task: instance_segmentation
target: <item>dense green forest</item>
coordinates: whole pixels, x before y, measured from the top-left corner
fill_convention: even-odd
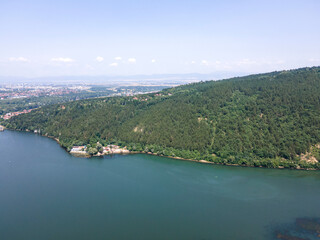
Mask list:
[[[320,169],[320,148],[320,67],[293,70],[268,73],[217,81],[209,81],[185,85],[150,94],[139,95],[135,97],[114,97],[75,101],[64,104],[65,108],[58,105],[53,105],[40,108],[28,114],[18,116],[5,123],[8,128],[22,130],[40,130],[41,134],[59,138],[61,145],[68,149],[75,145],[89,144],[94,147],[98,141],[103,144],[115,143],[121,146],[127,146],[129,150],[149,152],[161,155],[211,161],[222,164],[234,164],[252,166],[297,168],[311,168]]]

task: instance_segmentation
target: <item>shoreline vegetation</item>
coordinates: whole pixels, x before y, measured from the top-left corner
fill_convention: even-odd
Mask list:
[[[136,151],[128,150],[127,147],[121,148],[116,145],[112,145],[119,148],[114,149],[122,149],[126,151],[106,151],[103,153],[99,152],[95,154],[91,154],[86,151],[75,151],[73,152],[62,145],[58,138],[52,137],[54,136],[43,135],[37,132],[33,132],[29,130],[21,131],[22,130],[8,129],[14,131],[18,131],[32,133],[45,137],[52,139],[58,143],[60,147],[62,147],[67,153],[73,155],[71,156],[82,158],[101,157],[109,155],[113,155],[118,154],[118,155],[139,154],[144,154],[156,156],[169,158],[177,160],[194,162],[208,164],[220,165],[229,166],[246,167],[261,168],[286,169],[299,170],[320,170],[320,166],[316,164],[312,164],[305,162],[292,162],[288,164],[288,162],[283,160],[275,159],[271,159],[272,164],[265,163],[267,165],[262,165],[260,161],[256,161],[251,164],[245,163],[247,164],[240,164],[231,162],[227,159],[221,159],[215,162],[203,159],[199,159],[185,158],[177,156],[164,155],[163,152],[155,152],[157,153],[146,151]]]
[[[2,123],[8,129],[29,131],[58,139],[61,146],[74,153],[85,152],[92,156],[123,151],[145,153],[185,160],[218,164],[272,168],[305,169],[320,169],[320,67],[313,67],[252,75],[222,80],[194,83],[163,90],[159,92],[125,97],[112,97],[74,101],[62,105],[52,105],[43,107],[26,114],[15,116]]]

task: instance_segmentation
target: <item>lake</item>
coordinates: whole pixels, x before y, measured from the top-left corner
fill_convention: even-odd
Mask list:
[[[223,166],[184,161],[142,154],[109,156],[101,158],[77,158],[70,155],[53,140],[29,133],[6,131],[0,133],[0,239],[9,240],[66,239],[70,240],[91,239],[211,239],[284,239],[286,234],[318,240],[317,230],[320,216],[320,171],[308,171],[252,168]],[[305,226],[300,221],[306,221],[316,228],[311,231],[299,231],[298,226]]]

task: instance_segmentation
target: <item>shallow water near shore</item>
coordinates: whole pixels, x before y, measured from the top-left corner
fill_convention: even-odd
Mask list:
[[[0,133],[0,239],[69,239],[235,239],[278,239],[285,234],[295,234],[302,238],[317,239],[317,232],[305,233],[292,233],[288,229],[297,222],[305,224],[301,219],[318,219],[320,215],[320,172],[223,166],[178,160],[142,154],[106,156],[102,158],[78,158],[69,154],[53,140],[29,133],[6,131]]]

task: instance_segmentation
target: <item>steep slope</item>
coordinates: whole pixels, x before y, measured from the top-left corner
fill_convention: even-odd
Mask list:
[[[124,97],[85,100],[72,102],[65,105],[65,109],[58,105],[49,106],[11,119],[7,126],[12,129],[27,130],[40,130],[42,134],[57,137],[65,148],[69,148],[74,145],[85,144],[95,145],[97,141],[104,143],[112,142],[121,145],[127,145],[131,150],[148,151],[164,155],[207,160],[222,163],[275,167],[279,166],[319,168],[319,161],[320,125],[320,67],[315,67],[287,71],[275,72],[219,81],[213,81],[197,83],[164,90],[156,94],[141,95],[137,97]]]

